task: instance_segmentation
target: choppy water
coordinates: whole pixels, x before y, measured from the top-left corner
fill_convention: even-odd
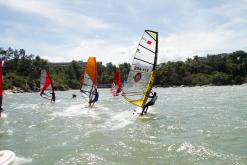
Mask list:
[[[40,98],[38,93],[12,94],[5,95],[4,100],[4,108],[8,118],[0,119],[0,150],[8,149],[14,151],[17,156],[16,164],[33,164],[37,165],[52,164],[58,165],[63,164],[73,165],[74,164],[123,164],[127,165],[132,164],[169,164],[173,165],[212,164],[247,164],[247,86],[227,86],[223,87],[204,87],[182,88],[156,88],[159,97],[155,106],[150,109],[148,115],[141,117],[133,116],[132,111],[135,107],[125,102],[121,97],[112,97],[108,89],[100,89],[100,99],[95,108],[88,108],[82,101],[81,97],[74,99],[71,98],[73,92],[79,95],[78,91],[57,92],[57,102],[52,104]]]

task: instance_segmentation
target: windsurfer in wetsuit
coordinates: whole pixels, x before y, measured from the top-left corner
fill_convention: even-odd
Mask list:
[[[0,119],[3,111],[3,108],[1,106],[0,109]]]
[[[51,102],[54,102],[55,104],[55,95],[54,91],[50,94],[52,95]]]
[[[41,91],[40,96],[46,99],[51,100],[51,102],[55,102],[55,95],[54,90],[51,94],[50,92],[51,96],[48,96],[46,93],[42,92]]]
[[[157,100],[158,97],[155,91],[154,93],[150,92],[154,95],[150,96],[150,95],[147,97],[152,99],[144,106],[142,111],[140,115],[141,115],[142,117],[143,113],[147,113],[148,107],[154,105],[156,100]]]
[[[116,83],[114,81],[112,84],[112,88],[111,89],[112,91],[115,90]]]
[[[94,89],[93,96],[94,94],[94,98],[93,99],[89,101],[89,106],[92,107],[90,106],[95,105],[93,104],[98,101],[99,96],[99,92],[98,94],[97,89]],[[93,105],[91,105],[91,104],[92,104]]]

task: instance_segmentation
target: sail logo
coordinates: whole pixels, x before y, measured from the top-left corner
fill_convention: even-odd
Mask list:
[[[135,74],[134,79],[135,82],[139,82],[141,80],[142,76],[143,75],[139,72]]]
[[[149,72],[149,69],[147,68],[143,68],[136,66],[134,68],[135,72],[136,71]]]

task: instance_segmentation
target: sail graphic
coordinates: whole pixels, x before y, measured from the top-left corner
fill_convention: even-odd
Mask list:
[[[152,89],[156,75],[156,69],[158,50],[158,32],[153,31],[149,30],[145,30],[139,43],[133,60],[127,80],[126,84],[124,87],[122,96],[129,102],[137,106],[144,107],[148,99],[147,95],[148,96]]]
[[[41,96],[47,99],[51,99],[52,95],[51,96],[51,92],[54,92],[54,88],[52,80],[47,70],[46,69],[42,69],[41,71],[40,84],[40,96]]]
[[[96,57],[89,57],[86,65],[82,72],[81,81],[80,80],[82,96],[89,99],[88,100],[88,101],[92,100],[93,94],[94,89],[97,88],[97,78],[98,74],[97,69]]]
[[[115,71],[112,85],[111,91],[113,95],[113,96],[117,96],[121,91],[121,79],[120,70],[119,69],[115,69],[117,70]]]

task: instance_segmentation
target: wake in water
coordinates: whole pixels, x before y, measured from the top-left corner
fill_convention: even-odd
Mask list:
[[[87,164],[91,165],[96,164],[107,164],[105,160],[101,157],[97,156],[96,154],[90,153],[79,153],[77,152],[66,156],[65,158],[61,159],[56,162],[55,161],[55,165],[60,165],[67,164],[72,165],[83,164]]]
[[[145,115],[145,112],[141,117],[140,115],[142,111],[142,108],[141,107],[137,107],[133,112],[133,117],[131,118],[139,118],[137,117],[142,118],[147,118],[145,119],[149,118],[154,115],[158,113],[157,112],[153,110],[154,109],[150,106],[148,109],[148,111]]]
[[[0,120],[6,118],[7,118],[7,114],[3,112],[1,114]]]
[[[61,112],[55,112],[51,114],[51,116],[62,117],[76,117],[85,116],[94,117],[98,117],[98,114],[96,110],[97,108],[96,106],[92,107],[90,107],[89,108],[88,103],[84,103],[86,104],[81,105],[83,104],[72,105],[66,109]]]
[[[28,164],[32,162],[32,159],[31,158],[17,157],[16,157],[14,162],[13,165],[21,165]]]

